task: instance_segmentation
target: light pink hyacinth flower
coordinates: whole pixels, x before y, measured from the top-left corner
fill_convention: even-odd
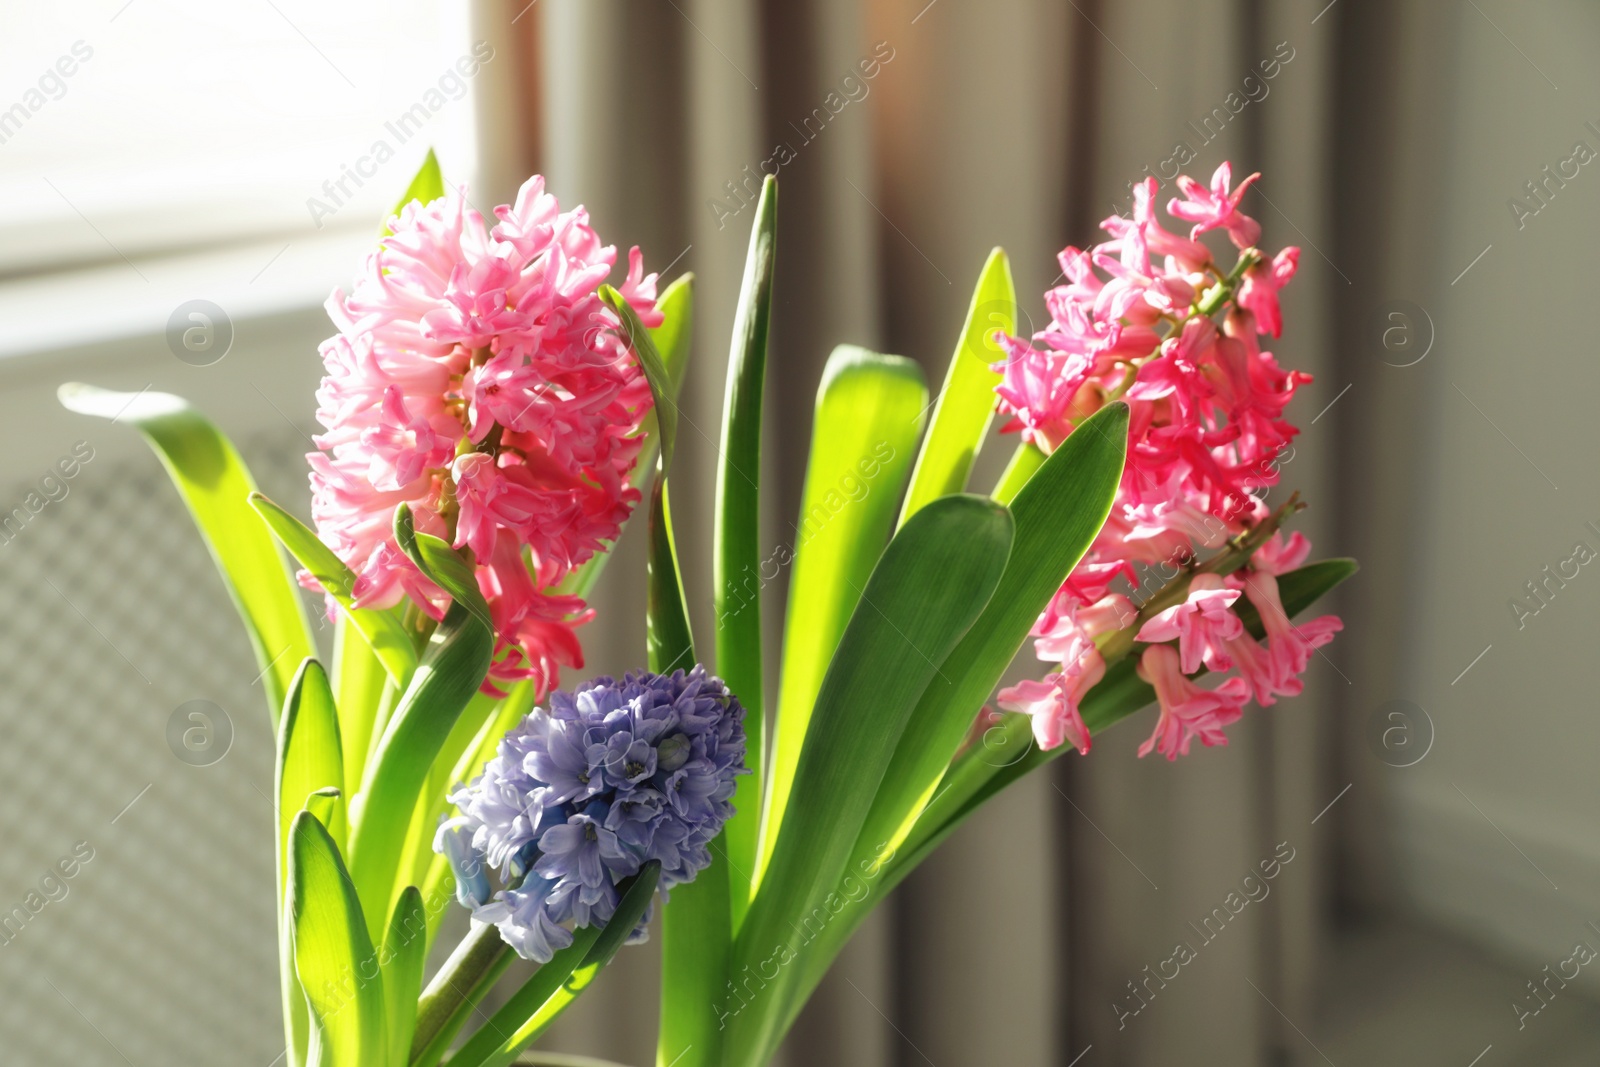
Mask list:
[[[1232,676],[1215,689],[1204,689],[1184,675],[1177,652],[1167,645],[1152,645],[1145,650],[1139,662],[1138,672],[1156,691],[1161,711],[1155,730],[1138,750],[1141,757],[1154,750],[1172,759],[1188,754],[1191,741],[1197,737],[1206,746],[1225,745],[1227,741],[1223,728],[1241,718],[1243,704],[1249,699],[1248,686],[1242,677]]]
[[[1229,580],[1241,589],[1260,615],[1268,644],[1264,646],[1242,631],[1223,643],[1228,654],[1235,658],[1259,705],[1272,705],[1278,696],[1297,696],[1304,690],[1300,676],[1306,670],[1315,649],[1327,644],[1342,627],[1342,621],[1335,615],[1324,615],[1300,624],[1290,621],[1282,605],[1276,576],[1300,566],[1310,553],[1310,542],[1298,531],[1286,540],[1276,533],[1253,554],[1251,568],[1239,572]]]
[[[1202,573],[1192,579],[1188,595],[1184,602],[1157,613],[1144,624],[1137,635],[1137,640],[1148,644],[1178,640],[1182,671],[1191,675],[1204,665],[1212,671],[1227,671],[1232,665],[1221,645],[1223,641],[1243,634],[1243,622],[1229,609],[1241,594],[1239,590],[1227,588],[1222,578],[1214,574]]]
[[[357,575],[352,595],[359,606],[390,607],[407,598],[430,617],[442,618],[448,599],[400,551],[391,530],[398,505],[409,505],[417,528],[469,551],[498,636],[488,687],[530,678],[541,696],[556,685],[561,665],[582,666],[574,627],[591,617],[581,598],[554,594],[551,588],[616,537],[640,495],[629,483],[652,398],[644,375],[616,332],[621,324],[597,293],[615,267],[616,249],[602,244],[581,207],[564,213],[536,175],[522,187],[513,205],[497,207],[492,228],[457,190],[429,204],[410,202],[390,223],[391,232],[367,258],[351,293],[335,292],[326,305],[339,332],[320,347],[327,371],[318,392],[319,450],[308,455],[318,535]],[[655,275],[644,275],[641,254],[633,248],[619,289],[647,326],[659,325]]]

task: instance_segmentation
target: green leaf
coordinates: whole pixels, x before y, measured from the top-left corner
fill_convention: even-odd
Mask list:
[[[637,358],[651,389],[659,432],[662,469],[669,469],[676,437],[678,412],[672,380],[649,330],[643,325],[636,312],[615,288],[602,284],[598,291],[600,297],[622,321],[620,336]]]
[[[304,809],[316,817],[326,827],[344,818],[344,800],[342,790],[335,787],[324,787],[309,793],[304,802]],[[330,836],[335,837],[335,843],[338,844],[338,835],[330,830]]]
[[[335,705],[325,675],[317,661],[307,658],[293,677],[280,720],[275,763],[277,901],[279,908],[280,980],[290,1064],[304,1063],[310,1029],[305,1003],[293,966],[292,929],[285,903],[289,863],[289,831],[294,818],[315,792],[329,787],[343,789],[341,741]],[[345,822],[342,802],[336,801],[331,805],[335,814],[323,824],[333,826],[335,842],[343,837]]]
[[[480,691],[473,696],[456,720],[434,759],[427,777],[419,790],[397,866],[396,885],[422,885],[436,855],[433,851],[432,844],[440,819],[451,806],[446,795],[464,779],[454,777],[458,765],[484,725],[493,718],[501,699]]]
[[[335,621],[333,649],[333,686],[340,718],[340,729],[344,760],[344,781],[354,787],[362,781],[367,757],[374,740],[372,736],[380,709],[388,694],[392,705],[392,695],[397,692],[385,668],[365,638],[361,636],[345,614],[341,613]]]
[[[884,842],[897,849],[969,732],[977,714],[1024,643],[1039,616],[1092,543],[1109,515],[1123,472],[1129,412],[1125,404],[1118,402],[1105,406],[1070,435],[1019,492],[1010,507],[1016,531],[1004,575],[982,616],[943,664],[921,698],[885,776],[853,859],[865,859],[880,852]]]
[[[358,811],[353,811],[350,844],[351,871],[371,921],[391,911],[400,887],[397,883],[399,865],[419,792],[456,721],[486,677],[496,640],[471,566],[440,539],[413,531],[409,511],[402,506],[396,513],[396,537],[403,551],[454,599],[443,622],[438,626],[366,769]]]
[[[647,561],[647,662],[652,672],[665,674],[677,670],[690,670],[698,663],[685,601],[671,520],[669,481],[664,478],[658,481],[652,492],[649,521],[650,549]]]
[[[1333,558],[1312,563],[1278,577],[1279,595],[1286,615],[1292,618],[1357,572],[1359,566],[1353,558]],[[1265,629],[1257,609],[1248,598],[1239,598],[1234,609],[1249,632],[1258,637],[1264,635]]]
[[[242,619],[260,667],[274,731],[295,667],[316,652],[298,586],[273,540],[246,502],[255,485],[239,454],[215,426],[180,397],[147,391],[135,394],[113,392],[71,382],[59,388],[59,401],[71,411],[131,424],[142,433],[167,470],[194,519]]]
[[[427,919],[421,895],[416,887],[408,886],[400,896],[387,930],[381,966],[388,1048],[393,1062],[403,1064],[411,1046],[426,959]]]
[[[949,364],[926,439],[923,443],[899,520],[901,524],[933,498],[964,491],[973,462],[985,439],[995,408],[995,388],[1002,376],[989,368],[1006,357],[992,339],[996,330],[1012,335],[1016,327],[1016,296],[1008,259],[1003,249],[997,247],[989,255],[974,291],[960,337]]]
[[[1034,746],[1029,718],[1017,714],[991,732],[992,736],[962,755],[953,765],[938,796],[926,809],[896,863],[914,862],[929,851],[986,800],[1037,767],[1071,750],[1067,745],[1045,752]],[[1108,667],[1104,678],[1086,694],[1079,711],[1093,735],[1148,706],[1156,698],[1153,689],[1136,674],[1137,656],[1130,656]],[[1293,618],[1357,571],[1355,560],[1330,558],[1279,576],[1280,597],[1287,615]],[[1265,633],[1257,613],[1239,610],[1248,632],[1259,638]]]
[[[652,861],[624,886],[616,911],[602,931],[590,926],[575,931],[573,944],[544,964],[449,1061],[449,1067],[505,1067],[543,1032],[591,983],[616,954],[647,909],[659,879],[660,863]]]
[[[749,774],[740,777],[733,800],[737,813],[724,827],[723,838],[730,871],[744,872],[747,880],[755,870],[760,832],[765,756],[760,573],[761,563],[759,491],[764,380],[772,297],[777,203],[777,179],[767,176],[757,206],[733,328],[725,390],[714,525],[714,603],[717,672],[745,707]],[[748,905],[748,892],[730,892],[732,929],[738,929]]]
[[[675,441],[680,395],[686,375],[692,341],[693,307],[693,274],[685,274],[674,281],[660,296],[656,305],[663,315],[662,325],[645,331],[659,364],[653,372],[646,372],[652,388],[653,407],[645,428],[650,441],[636,463],[633,482],[636,487],[642,487],[652,471],[651,458],[659,451],[664,456],[659,471],[664,476],[670,468],[671,448],[666,448],[662,412],[668,412]]]
[[[692,882],[675,887],[661,917],[662,976],[658,1030],[658,1062],[667,1063],[682,1057],[681,1067],[716,1064],[722,1037],[715,1015],[705,1007],[723,999],[732,953],[729,898],[732,882],[744,883],[730,867],[726,854],[726,834],[719,835],[711,844],[711,864]]]
[[[1012,518],[1004,507],[974,495],[940,497],[916,513],[891,541],[870,578],[824,680],[770,864],[738,939],[732,973],[749,965],[764,977],[776,963],[777,973],[755,999],[732,1016],[725,1033],[727,1059],[735,1063],[763,1063],[776,1046],[789,995],[800,977],[799,969],[772,958],[775,950],[797,953],[804,923],[820,909],[827,915],[847,873],[846,864],[886,768],[916,704],[944,661],[983,611],[1003,574],[1013,535]]]
[[[370,646],[397,687],[405,687],[416,664],[416,653],[412,639],[396,609],[357,608],[353,606],[354,573],[303,523],[261,493],[255,492],[248,497],[250,504],[287,550],[337,602],[342,616],[347,617]]]
[[[321,1053],[316,1067],[373,1067],[387,1062],[383,983],[365,918],[336,844],[321,823],[307,811],[296,815],[291,827],[288,890],[288,907],[293,923],[294,967],[309,1005]]]
[[[686,273],[673,280],[661,293],[656,306],[663,316],[662,324],[647,331],[661,357],[671,384],[671,395],[676,396],[685,378],[693,335],[693,273]]]
[[[391,213],[391,217],[398,214],[411,202],[416,201],[425,205],[445,195],[445,189],[441,169],[434,151],[430,148],[415,176]],[[394,232],[388,227],[387,220],[382,232],[386,236]]]
[[[501,701],[460,756],[445,781],[448,787],[469,781],[481,773],[486,763],[495,756],[501,740],[532,710],[535,691],[531,682],[523,681],[512,688],[506,699]],[[434,901],[451,892],[445,885],[446,878],[453,879],[449,864],[443,855],[434,853],[429,861],[421,883],[424,901]],[[440,916],[435,916],[429,927],[428,936],[429,952],[438,933]],[[442,812],[449,812],[448,802],[441,796]],[[436,829],[438,820],[436,816],[431,823]],[[431,835],[427,843],[431,849]]]
[[[660,412],[669,411],[675,426],[678,409],[678,399],[686,373],[692,337],[693,274],[685,274],[676,279],[658,298],[657,305],[663,316],[662,325],[645,330],[660,358],[668,385],[652,381],[653,406],[645,424],[647,443],[638,456],[631,480],[635,488],[641,488],[656,469],[655,459],[661,446]],[[611,552],[598,552],[575,570],[557,586],[557,592],[587,597],[611,556]]]
[[[710,1014],[701,1007],[722,993],[731,951],[730,883],[735,877],[726,857],[726,836],[721,834],[711,843],[712,863],[692,882],[676,887],[662,914],[662,973],[672,978],[661,985],[658,1049],[665,1063],[690,1047],[696,1050],[692,1059],[679,1067],[713,1063],[721,1039]],[[671,522],[668,479],[660,478],[652,491],[649,531],[647,626],[647,661],[650,670],[659,674],[692,667],[697,661],[684,599]]]
[[[1042,466],[1047,458],[1044,452],[1032,444],[1022,443],[1017,448],[1003,473],[992,494],[993,498],[1002,503],[1008,504],[1028,481]]]
[[[924,423],[927,395],[920,368],[912,361],[842,345],[831,355],[819,386],[798,531],[795,535],[774,746],[757,883],[770,856],[773,840],[784,815],[818,690],[859,597],[894,527],[895,516]],[[779,550],[776,562],[789,562]]]
[[[809,941],[801,957],[809,988],[818,980],[862,919],[881,901],[887,889],[877,874],[903,845],[967,735],[978,712],[1025,641],[1036,620],[1098,534],[1112,505],[1121,478],[1127,435],[1128,407],[1118,402],[1101,410],[1069,437],[1021,490],[1010,507],[1016,531],[1004,574],[982,615],[940,666],[940,673],[923,692],[885,774],[846,868],[872,887],[869,894],[848,894],[846,907]]]
[[[1044,753],[1035,746],[1028,717],[1012,714],[956,762],[904,845],[881,856],[882,866],[862,879],[871,886],[869,894],[845,908],[816,939],[821,949],[806,960],[801,985],[784,1026],[790,1025],[834,957],[866,916],[982,803],[1036,767],[1071,750],[1069,745]],[[1152,688],[1136,675],[1136,660],[1130,656],[1109,667],[1102,681],[1086,696],[1080,709],[1087,725],[1095,733],[1148,706],[1155,698]],[[1293,617],[1355,571],[1355,561],[1338,559],[1313,564],[1279,577],[1285,611]],[[1250,632],[1259,638],[1263,633],[1257,616],[1240,611]]]
[[[341,735],[332,692],[324,670],[316,660],[307,658],[301,665],[292,681],[281,719],[277,747],[276,772],[280,871],[286,879],[289,828],[295,816],[305,806],[308,795],[326,788],[344,789]],[[336,843],[343,837],[343,812],[327,825]]]
[[[493,628],[488,606],[478,584],[473,563],[441,538],[415,530],[413,517],[408,506],[403,504],[397,508],[395,518],[395,535],[398,546],[426,575],[437,583],[451,596],[453,603],[465,608],[488,628]]]

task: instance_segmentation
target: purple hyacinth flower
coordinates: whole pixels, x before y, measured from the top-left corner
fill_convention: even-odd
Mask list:
[[[499,874],[500,890],[472,880],[457,890],[478,920],[496,924],[508,944],[525,957],[543,962],[571,941],[570,929],[609,922],[620,900],[619,885],[653,860],[661,864],[660,890],[691,880],[712,861],[711,844],[732,812],[735,777],[745,771],[744,711],[723,682],[698,667],[665,675],[636,672],[619,679],[597,678],[570,692],[555,692],[505,737],[480,776],[450,795],[459,813],[443,822],[434,847],[448,855],[459,880],[471,874],[473,857]],[[645,938],[643,921],[630,934],[630,944]]]

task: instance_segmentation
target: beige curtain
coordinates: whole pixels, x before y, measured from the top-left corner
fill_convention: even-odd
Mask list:
[[[737,0],[479,0],[478,32],[521,42],[519,70],[536,72],[537,93],[485,95],[477,127],[482,145],[539,130],[535,148],[481,155],[485,187],[508,188],[535,164],[563,200],[585,202],[606,236],[645,247],[650,265],[697,273],[696,352],[687,388],[675,507],[692,609],[708,643],[710,548],[708,512],[731,313],[748,234],[753,175],[774,159],[781,185],[777,304],[770,355],[764,503],[770,539],[785,538],[795,522],[817,378],[834,343],[854,342],[918,358],[938,382],[983,256],[997,243],[1011,253],[1025,312],[1039,322],[1061,245],[1094,241],[1093,224],[1126,204],[1126,183],[1190,144],[1197,175],[1225,160],[1267,173],[1256,206],[1270,243],[1306,246],[1280,352],[1290,366],[1325,371],[1328,296],[1344,283],[1331,260],[1324,146],[1335,19],[1245,0],[1048,3],[1044,0],[829,0],[761,5]],[[1326,695],[1345,685],[1336,666],[1318,663],[1303,698],[1247,717],[1228,746],[1173,763],[1133,758],[1145,718],[1103,736],[1089,760],[1067,759],[1003,795],[878,910],[800,1020],[785,1052],[789,1064],[1067,1065],[1093,1045],[1088,1064],[1269,1064],[1305,1052],[1293,1024],[1308,1017],[1329,818],[1311,822],[1339,787],[1316,760]],[[656,951],[633,949],[563,1021],[550,1045],[641,1065],[652,1062]],[[622,671],[642,659],[641,531],[631,531],[596,598],[601,615],[587,636],[591,671]],[[1294,851],[1265,900],[1246,909],[1134,1017],[1129,986],[1162,960],[1281,843]],[[1329,420],[1308,429],[1285,480],[1329,506]],[[1323,375],[1301,403],[1303,425],[1343,384]],[[989,485],[1009,441],[983,455],[975,485]],[[770,636],[782,625],[782,588],[774,585],[765,604]],[[1263,97],[1260,65],[1278,61]],[[1317,510],[1304,528],[1321,534]]]

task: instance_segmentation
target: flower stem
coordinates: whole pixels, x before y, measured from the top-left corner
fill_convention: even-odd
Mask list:
[[[1232,296],[1245,271],[1262,259],[1261,253],[1255,248],[1243,250],[1238,261],[1226,276],[1204,294],[1197,307],[1198,314],[1209,317],[1222,307]]]
[[[1156,614],[1183,601],[1187,594],[1193,575],[1199,573],[1230,574],[1246,565],[1256,549],[1276,532],[1284,521],[1305,507],[1296,492],[1289,500],[1263,521],[1230,539],[1224,549],[1205,562],[1185,569],[1144,602],[1131,626],[1112,632],[1100,647],[1101,656],[1108,666],[1122,659],[1132,651],[1137,634],[1146,622]]]
[[[418,1000],[417,1022],[409,1060],[412,1067],[434,1067],[465,1021],[466,1015],[502,976],[514,957],[495,926],[474,922],[471,932],[461,941]]]

